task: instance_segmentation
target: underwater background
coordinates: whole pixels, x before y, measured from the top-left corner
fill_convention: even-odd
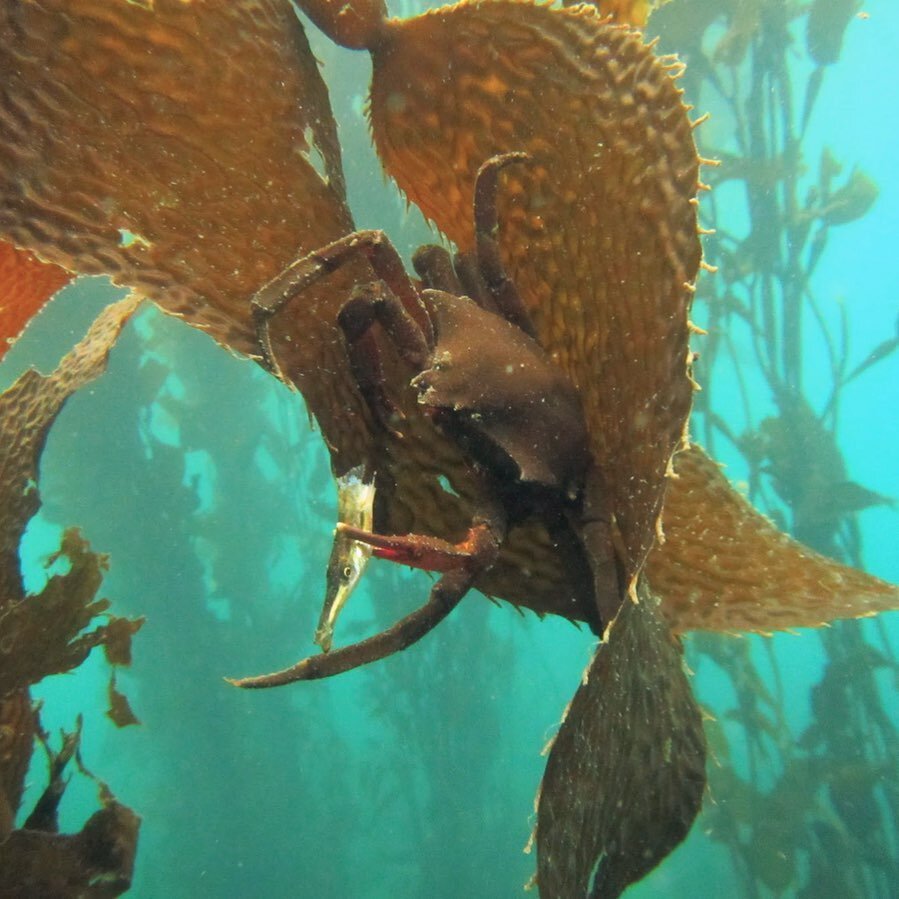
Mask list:
[[[143,818],[133,896],[516,897],[533,872],[533,856],[525,854],[547,744],[596,644],[588,631],[471,596],[423,643],[367,669],[265,693],[237,691],[221,679],[280,668],[311,651],[336,511],[327,453],[298,396],[197,331],[148,307],[125,329],[103,377],[71,398],[53,428],[41,464],[42,511],[30,524],[21,557],[30,589],[39,589],[63,528],[74,523],[112,562],[103,587],[117,614],[148,616],[134,642],[134,665],[117,677],[142,725],[118,730],[104,715],[108,669],[97,653],[75,672],[37,685],[45,729],[69,728],[83,711],[83,761]],[[766,513],[804,539],[887,580],[898,583],[899,373],[895,237],[899,230],[899,8],[887,0],[833,5],[853,9],[834,60],[809,45],[805,15],[795,17],[777,57],[759,34],[769,0],[673,2],[650,20],[665,52],[682,52],[690,67],[683,83],[695,107],[713,116],[697,133],[702,155],[723,160],[701,205],[707,257],[720,271],[703,277],[692,318],[711,333],[694,341],[702,385],[691,430]],[[899,887],[899,667],[899,614],[874,619],[770,637],[689,634],[686,649],[697,695],[709,715],[710,787],[702,814],[683,845],[628,896],[895,896]],[[405,253],[436,237],[383,178],[369,142],[364,114],[369,57],[335,48],[308,26],[340,125],[350,200],[359,227],[383,227]],[[118,291],[102,279],[79,279],[43,312],[0,365],[3,388],[30,364],[48,372]],[[384,627],[425,598],[429,576],[374,562],[341,619],[336,640],[347,642]],[[781,204],[791,189],[809,220],[803,253],[756,218],[759,195]],[[77,829],[95,805],[95,784],[76,776],[61,808],[62,829]],[[748,153],[735,138],[753,103],[762,104],[765,135]],[[782,305],[753,319],[758,290]],[[771,384],[779,375],[800,389],[787,400]],[[798,152],[803,164],[785,171],[784,154]],[[425,7],[403,2],[390,7],[399,16]]]

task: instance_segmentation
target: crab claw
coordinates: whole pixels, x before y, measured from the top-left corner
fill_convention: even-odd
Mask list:
[[[377,534],[339,522],[337,531],[353,540],[372,547],[372,554],[383,559],[430,571],[448,572],[468,568],[483,552],[484,526],[475,526],[470,529],[465,540],[455,544],[438,538],[410,534],[401,536]]]

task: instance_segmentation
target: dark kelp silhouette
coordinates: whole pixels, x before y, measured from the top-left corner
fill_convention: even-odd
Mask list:
[[[701,721],[669,627],[785,627],[780,609],[793,596],[784,582],[756,583],[734,576],[749,557],[754,566],[772,565],[808,586],[787,624],[821,624],[820,603],[843,615],[866,614],[898,604],[895,588],[815,556],[772,530],[735,494],[699,450],[684,445],[691,395],[688,309],[700,258],[695,206],[699,165],[687,112],[675,83],[676,61],[657,59],[635,31],[606,23],[590,9],[563,10],[517,2],[462,4],[409,20],[387,21],[377,4],[310,3],[303,7],[337,41],[373,53],[372,126],[384,166],[411,200],[463,251],[473,247],[470,213],[476,169],[495,153],[527,151],[534,163],[506,173],[499,208],[501,254],[533,319],[540,344],[581,392],[594,462],[603,474],[627,596],[569,709],[550,756],[537,814],[538,882],[544,896],[615,895],[650,869],[685,835],[699,807],[705,778]],[[287,2],[240,2],[210,8],[161,0],[151,6],[80,1],[41,5],[13,2],[0,13],[0,67],[8,89],[0,115],[0,236],[71,272],[106,272],[240,352],[258,353],[248,298],[293,261],[351,232],[328,98],[302,31]],[[424,533],[456,543],[464,534],[480,493],[464,451],[419,415],[413,395],[400,400],[405,419],[402,436],[377,428],[350,371],[336,317],[354,285],[375,280],[364,260],[354,260],[306,293],[271,333],[285,377],[302,392],[331,450],[335,476],[359,469],[375,474],[374,531],[386,534]],[[476,584],[491,594],[537,611],[590,621],[593,583],[565,566],[540,520],[529,519],[511,531],[496,563]],[[740,623],[714,619],[723,593],[748,612]],[[385,377],[392,386],[410,379],[399,360],[387,360]],[[657,537],[663,500],[668,541],[645,562]],[[717,541],[717,566],[704,565],[709,539]],[[707,502],[710,518],[695,514]]]
[[[30,369],[0,396],[0,649],[3,660],[0,669],[0,893],[5,896],[69,895],[116,896],[130,887],[140,821],[130,809],[116,801],[106,786],[99,783],[101,807],[77,834],[59,834],[57,810],[65,789],[64,769],[77,753],[81,727],[64,736],[60,752],[53,752],[40,726],[38,709],[32,707],[30,687],[48,676],[70,671],[80,665],[94,647],[102,646],[111,665],[130,664],[130,639],[143,622],[108,616],[109,601],[96,598],[106,560],[91,550],[75,528],[65,532],[59,552],[48,564],[63,556],[70,567],[65,573],[51,575],[39,595],[26,596],[19,572],[18,546],[27,523],[39,508],[40,500],[36,487],[38,460],[49,429],[69,395],[104,372],[108,352],[140,300],[133,297],[105,309],[86,336],[48,377]],[[48,786],[21,828],[14,828],[35,740],[41,740],[49,756],[50,778]],[[116,688],[113,674],[109,683],[110,717],[120,726],[137,722],[125,698]]]

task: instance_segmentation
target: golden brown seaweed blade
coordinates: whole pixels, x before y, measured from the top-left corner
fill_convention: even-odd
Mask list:
[[[705,745],[702,718],[683,668],[680,648],[661,614],[657,599],[641,587],[640,603],[625,602],[602,645],[598,649],[570,705],[550,753],[539,796],[537,829],[538,879],[541,899],[568,899],[573,896],[612,899],[658,864],[687,834],[702,803],[705,780]]]
[[[826,558],[779,531],[770,521],[758,513],[729,483],[719,468],[699,447],[694,446],[674,457],[677,477],[670,482],[665,502],[664,523],[665,541],[652,550],[647,565],[647,575],[654,588],[664,599],[663,612],[675,631],[700,630],[769,632],[798,627],[818,627],[834,619],[869,616],[899,607],[899,587]]]
[[[198,3],[162,0],[146,4],[92,0],[9,1],[0,5],[0,70],[4,86],[0,104],[0,237],[76,273],[109,273],[239,352],[256,352],[248,301],[254,292],[302,252],[321,246],[352,229],[345,203],[336,132],[325,89],[292,5],[281,0]],[[363,407],[350,378],[335,321],[337,311],[353,283],[368,276],[358,262],[308,292],[280,320],[275,343],[282,365],[301,389],[343,468],[362,461],[367,440]]]
[[[414,203],[464,250],[472,245],[471,205],[474,176],[484,160],[497,153],[526,150],[534,162],[506,170],[500,195],[501,243],[510,271],[532,313],[541,342],[582,391],[595,456],[609,486],[609,502],[622,533],[630,574],[636,571],[652,541],[669,459],[682,436],[693,393],[687,370],[687,308],[700,257],[695,208],[698,162],[687,112],[666,68],[630,29],[605,24],[592,9],[563,10],[517,2],[463,3],[384,26],[374,46],[371,115],[374,138],[386,169]]]
[[[541,342],[581,390],[594,455],[610,491],[609,505],[621,530],[628,574],[634,578],[653,539],[670,458],[682,440],[693,392],[687,368],[687,309],[700,257],[694,203],[698,163],[687,113],[667,72],[633,32],[604,24],[590,10],[565,11],[521,3],[460,4],[378,29],[373,46],[372,126],[383,163],[405,192],[464,250],[473,244],[469,211],[477,167],[498,152],[526,151],[533,162],[505,173],[500,214],[502,244],[510,270],[532,313]],[[614,896],[654,867],[687,833],[700,806],[705,781],[702,721],[681,666],[679,652],[644,585],[641,605],[626,603],[595,661],[592,676],[576,696],[551,755],[538,810],[538,881],[544,897]]]
[[[255,352],[248,299],[258,287],[301,252],[316,249],[352,227],[343,199],[336,133],[324,86],[292,8],[275,0],[201,5],[162,0],[149,6],[96,0],[57,0],[37,5],[16,0],[0,7],[0,71],[8,74],[0,100],[0,235],[80,272],[108,272],[238,351]],[[464,532],[470,509],[440,488],[437,477],[466,468],[458,449],[438,439],[428,424],[409,423],[410,439],[404,444],[374,445],[367,415],[350,376],[335,318],[353,284],[372,278],[367,266],[354,261],[306,292],[281,315],[273,331],[276,352],[321,425],[337,475],[376,457],[385,485],[378,526],[398,531],[423,530],[446,536]],[[560,573],[544,530],[536,535],[546,577],[536,594],[515,564],[512,594],[540,610],[577,615],[577,588],[557,585]],[[520,553],[530,559],[529,540],[516,540]],[[317,159],[327,182],[312,164]]]

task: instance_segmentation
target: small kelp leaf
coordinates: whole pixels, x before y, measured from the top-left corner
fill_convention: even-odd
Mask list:
[[[353,229],[346,205],[336,128],[323,82],[294,8],[282,0],[234,0],[225,4],[157,0],[148,4],[94,0],[10,1],[0,4],[0,59],[5,101],[0,106],[0,237],[72,272],[111,275],[116,283],[134,288],[239,353],[258,352],[248,298],[299,255],[322,246]],[[284,370],[299,386],[340,462],[341,451],[359,461],[368,441],[364,408],[350,374],[335,317],[353,284],[372,277],[362,262],[347,266],[324,283],[311,288],[274,329],[275,350]]]
[[[808,13],[806,33],[806,42],[809,55],[820,66],[833,64],[838,60],[847,27],[855,14],[861,7],[861,0],[814,0]]]
[[[714,150],[709,152],[715,159],[720,161],[720,166],[712,170],[709,176],[709,182],[715,186],[732,179],[742,179],[756,187],[772,190],[781,182],[794,173],[795,165],[786,154],[780,154],[767,158],[758,159],[729,153],[725,151]]]
[[[859,169],[854,169],[846,183],[828,197],[827,201],[820,214],[821,219],[828,225],[839,225],[858,220],[868,213],[879,196],[879,188],[872,179]]]
[[[475,175],[482,163],[496,153],[526,151],[533,161],[504,171],[499,192],[500,243],[506,264],[532,314],[541,344],[581,391],[594,456],[609,485],[609,503],[622,533],[627,573],[634,574],[653,539],[669,459],[682,437],[693,391],[687,370],[689,292],[700,262],[695,203],[699,163],[686,110],[668,64],[655,58],[637,31],[605,23],[592,8],[561,9],[501,0],[444,7],[413,19],[388,21],[371,47],[373,66],[370,114],[375,142],[385,168],[408,196],[464,251],[472,247],[471,205]]]
[[[764,419],[757,430],[743,438],[747,458],[751,458],[755,466],[769,476],[776,493],[791,509],[793,520],[792,533],[801,541],[817,547],[827,554],[844,516],[875,504],[890,504],[889,499],[852,482],[847,478],[844,460],[833,433],[805,400],[796,395],[783,393],[779,398],[780,414]]]
[[[736,67],[742,63],[753,38],[762,26],[762,4],[758,2],[738,2],[732,6],[727,15],[727,29],[716,45],[712,55],[715,62],[720,65]],[[677,6],[673,11],[677,13]]]
[[[111,616],[105,628],[104,652],[109,663],[113,665],[130,666],[132,659],[131,655],[132,637],[144,623],[145,618],[133,619]]]
[[[48,784],[39,798],[24,824],[25,829],[38,831],[57,832],[59,828],[58,819],[58,809],[69,780],[65,775],[67,767],[79,748],[83,723],[83,719],[79,716],[74,730],[70,732],[63,731],[61,735],[61,747],[58,752],[52,748],[47,734],[41,731],[39,736],[47,756],[48,768]]]
[[[866,357],[845,379],[844,383],[848,383],[875,365],[887,358],[899,349],[899,335],[883,341],[874,348]],[[897,321],[897,330],[899,330],[899,321]]]
[[[811,525],[832,523],[844,517],[878,505],[895,505],[895,500],[871,490],[853,481],[840,481],[829,486],[825,495],[819,495],[803,504],[803,519]]]
[[[701,630],[768,632],[799,627],[816,627],[835,619],[861,617],[899,608],[899,588],[862,572],[830,560],[782,533],[733,489],[717,465],[695,446],[675,456],[676,478],[670,481],[666,497],[664,521],[665,542],[652,550],[647,565],[647,575],[655,590],[663,599],[663,612],[676,631]]]
[[[590,665],[570,705],[551,750],[540,791],[536,834],[538,858],[537,879],[542,899],[568,899],[575,896],[610,899],[649,872],[686,836],[701,806],[705,783],[705,743],[701,714],[684,671],[679,644],[670,634],[655,597],[642,588],[639,603],[625,602]]]
[[[9,347],[17,338],[30,320],[58,290],[71,279],[72,275],[58,266],[40,261],[33,254],[16,249],[6,241],[0,240],[0,360],[4,356]]]
[[[64,534],[59,555],[65,557],[70,567],[66,574],[52,576],[41,593],[10,604],[0,621],[0,650],[3,654],[3,664],[0,668],[0,693],[15,690],[38,682],[49,675],[70,671],[82,663],[92,649],[107,640],[107,625],[100,625],[85,631],[109,606],[108,600],[94,600],[106,561],[91,550],[76,529],[68,529]],[[136,620],[133,625],[138,628],[142,622]]]
[[[63,834],[23,828],[12,832],[0,846],[0,895],[11,897],[94,897],[98,899],[120,895],[131,887],[140,820],[130,809],[108,796],[103,803],[103,807],[89,818],[80,832],[73,834]]]
[[[140,724],[140,721],[134,713],[126,696],[117,689],[115,674],[113,673],[110,678],[107,689],[109,705],[106,715],[119,727],[123,727]]]

